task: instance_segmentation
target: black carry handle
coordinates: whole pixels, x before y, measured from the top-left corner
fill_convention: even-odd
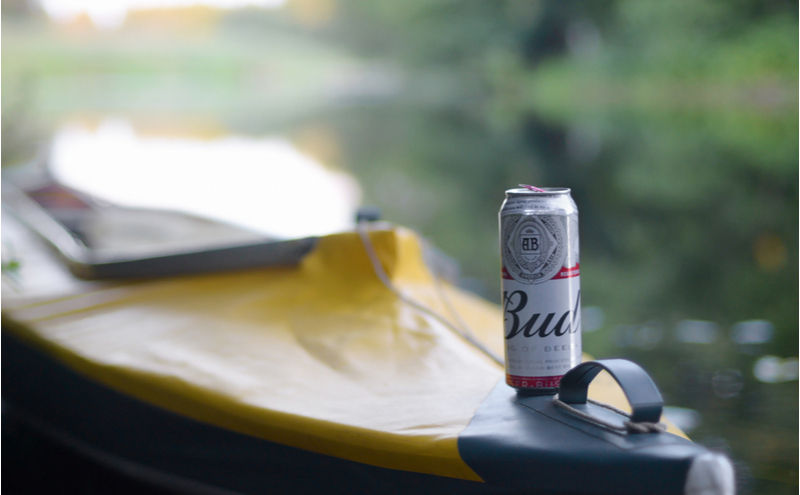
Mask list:
[[[646,371],[634,362],[623,359],[609,359],[585,362],[568,371],[561,379],[558,394],[559,399],[566,404],[586,404],[588,387],[592,380],[603,370],[608,371],[621,387],[629,401],[632,411],[630,419],[631,423],[657,423],[661,417],[663,405],[663,400],[656,386]]]

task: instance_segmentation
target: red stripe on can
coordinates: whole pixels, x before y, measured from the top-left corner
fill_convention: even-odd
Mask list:
[[[573,267],[568,268],[564,267],[550,280],[571,278],[572,277],[580,276],[580,266],[581,265],[577,264]],[[502,269],[501,275],[503,279],[513,280],[513,278],[504,266]]]
[[[551,388],[558,387],[561,379],[563,375],[555,376],[531,377],[506,374],[506,383],[511,386],[521,388]]]
[[[573,267],[567,268],[563,268],[551,279],[553,280],[560,279],[564,279],[579,276],[580,274],[580,267],[578,263]]]

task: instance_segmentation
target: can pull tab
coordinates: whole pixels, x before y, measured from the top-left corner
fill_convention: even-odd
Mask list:
[[[519,184],[519,186],[530,190],[536,192],[548,192],[544,190],[531,185],[521,184]]]
[[[663,398],[651,378],[639,365],[624,359],[609,359],[585,362],[573,368],[563,376],[560,382],[558,395],[553,399],[556,405],[583,419],[615,430],[636,433],[664,432],[667,426],[659,422],[663,407]],[[629,402],[632,410],[630,414],[608,405],[588,399],[588,387],[592,380],[604,369],[619,383]],[[610,409],[629,418],[622,428],[582,411],[577,406],[584,405],[588,402]]]

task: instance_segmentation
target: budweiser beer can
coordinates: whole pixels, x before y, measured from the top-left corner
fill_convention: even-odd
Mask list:
[[[499,214],[502,269],[502,289],[504,317],[506,383],[522,393],[537,395],[555,394],[562,376],[581,361],[580,275],[579,260],[578,210],[567,188],[525,189],[521,188],[508,190]]]

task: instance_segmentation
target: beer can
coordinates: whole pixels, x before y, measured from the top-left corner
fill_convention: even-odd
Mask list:
[[[506,383],[522,393],[536,395],[556,394],[562,375],[581,362],[580,271],[579,260],[578,210],[568,188],[523,189],[509,189],[499,214],[502,269],[502,300],[504,315]]]

